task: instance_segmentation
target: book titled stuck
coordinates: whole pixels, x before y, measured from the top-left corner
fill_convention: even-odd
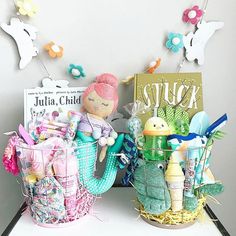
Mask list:
[[[189,113],[190,118],[198,112],[203,110],[202,80],[201,73],[159,73],[155,74],[139,74],[135,75],[134,94],[134,101],[138,100],[144,103],[147,108],[149,108],[149,112],[146,113],[140,116],[143,123],[149,118],[153,116],[153,112],[154,108],[164,107],[168,104],[172,106],[180,106],[181,108]]]

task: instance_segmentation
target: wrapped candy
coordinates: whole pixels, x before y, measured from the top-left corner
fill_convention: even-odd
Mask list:
[[[140,118],[138,116],[145,113],[149,111],[149,108],[145,107],[145,104],[140,101],[136,100],[134,103],[130,103],[125,106],[124,107],[131,117],[130,118],[128,121],[127,126],[130,133],[134,139],[138,139],[137,138],[140,133],[142,133],[142,122]]]

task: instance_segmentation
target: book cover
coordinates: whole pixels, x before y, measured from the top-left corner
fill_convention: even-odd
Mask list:
[[[154,108],[165,107],[168,103],[172,106],[179,106],[189,113],[190,118],[199,111],[203,110],[202,82],[201,73],[158,73],[156,74],[139,74],[135,75],[134,90],[134,100],[138,100],[145,103],[145,107],[150,108],[149,112],[148,112],[140,116],[143,123],[149,118],[153,116],[153,112]]]
[[[67,116],[69,110],[80,111],[82,99],[81,96],[87,87],[67,87],[65,88],[46,88],[24,89],[24,125],[27,131],[29,131],[28,129],[30,124],[34,124],[38,122],[43,119],[54,120],[60,122],[65,122],[69,120]]]

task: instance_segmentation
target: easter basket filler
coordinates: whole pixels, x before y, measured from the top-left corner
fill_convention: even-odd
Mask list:
[[[220,129],[226,123],[227,119],[226,114],[219,118],[214,123],[210,124],[208,115],[203,111],[196,112],[191,119],[188,112],[183,109],[180,105],[183,101],[176,105],[166,104],[152,109],[146,104],[137,100],[132,104],[125,106],[131,115],[131,117],[128,122],[128,128],[130,133],[125,135],[124,141],[125,145],[124,151],[129,160],[129,164],[125,175],[122,180],[123,185],[127,185],[131,184],[135,189],[137,194],[137,208],[142,218],[147,222],[155,226],[165,228],[179,228],[188,226],[194,223],[202,214],[207,198],[213,198],[222,192],[224,188],[221,182],[216,180],[209,168],[210,162],[212,158],[212,147],[217,144],[213,140],[222,138],[224,134]],[[147,114],[153,112],[153,115],[149,118],[144,118]],[[183,92],[183,99],[187,97]],[[155,98],[153,98],[154,103],[156,104]]]
[[[69,111],[67,121],[63,122],[54,114],[45,116],[41,113],[35,111],[36,108],[32,109],[32,119],[28,127],[19,126],[18,132],[9,132],[10,138],[3,156],[3,164],[6,170],[14,175],[21,173],[24,187],[24,195],[31,215],[35,223],[42,226],[52,227],[68,225],[90,212],[97,196],[98,196],[110,189],[114,182],[119,166],[119,153],[122,146],[124,135],[122,134],[118,135],[114,130],[103,118],[108,116],[111,112],[115,110],[118,104],[117,88],[118,84],[116,77],[110,74],[102,74],[85,90],[82,96],[83,112]],[[95,177],[96,163],[99,155],[100,162],[106,157],[106,163],[104,172],[101,178]],[[43,90],[40,91],[43,97]]]

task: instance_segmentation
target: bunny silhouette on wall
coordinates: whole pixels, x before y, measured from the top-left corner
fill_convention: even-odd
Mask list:
[[[193,61],[197,59],[199,65],[203,65],[204,63],[204,53],[205,47],[208,41],[211,37],[216,31],[216,30],[220,29],[224,26],[224,22],[218,22],[214,21],[212,22],[208,22],[202,21],[197,24],[197,29],[195,33],[191,32],[185,36],[183,38],[184,46],[186,50],[185,56],[188,61]]]
[[[36,28],[28,24],[23,23],[20,19],[13,17],[15,18],[11,18],[10,23],[9,25],[5,23],[1,23],[1,28],[14,39],[17,45],[19,53],[21,59],[20,60],[19,67],[20,69],[24,69],[30,62],[34,56],[37,56],[38,50],[34,45],[33,42],[36,38],[36,34],[37,30]]]

